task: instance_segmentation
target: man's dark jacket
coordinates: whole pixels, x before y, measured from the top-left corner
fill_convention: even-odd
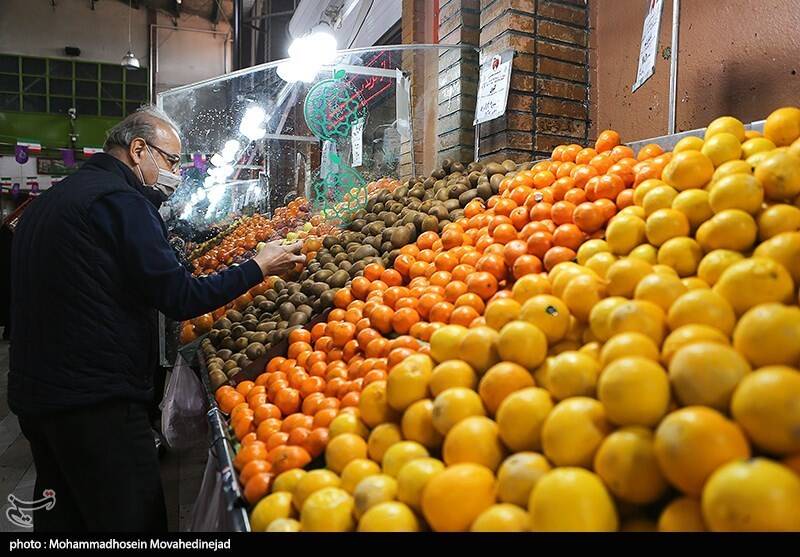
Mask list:
[[[209,278],[195,278],[182,267],[170,246],[157,208],[163,200],[155,189],[144,186],[128,166],[106,153],[95,154],[80,170],[40,195],[25,211],[15,231],[12,250],[12,334],[10,354],[9,405],[17,415],[37,415],[100,403],[114,398],[146,402],[152,400],[152,377],[158,362],[157,309],[176,321],[191,318],[222,306],[262,280],[261,270],[253,260]]]

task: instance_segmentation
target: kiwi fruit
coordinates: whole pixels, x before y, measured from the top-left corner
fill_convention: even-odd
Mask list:
[[[229,322],[236,323],[242,320],[242,315],[239,311],[231,309],[226,312],[226,317],[231,321]]]
[[[276,328],[276,322],[269,320],[271,321],[264,321],[260,323],[256,328],[256,332],[261,332],[268,333],[272,331]]]
[[[226,317],[222,317],[216,321],[212,326],[216,329],[230,329],[232,326],[232,322]]]
[[[235,367],[233,368],[227,372],[227,376],[229,380],[233,381],[236,377],[237,375],[241,373],[241,368],[239,367]]]
[[[289,316],[296,311],[295,305],[288,301],[280,305],[279,309],[279,313],[282,319],[288,319]]]
[[[344,286],[349,278],[348,271],[338,270],[333,273],[326,283],[332,288],[340,288]]]
[[[210,386],[214,392],[220,387],[227,383],[228,379],[226,375],[222,371],[214,370],[209,373]]]
[[[438,230],[438,219],[435,217],[430,215],[423,218],[421,227],[422,231],[434,231]]]
[[[330,289],[321,293],[319,297],[319,304],[322,309],[326,309],[333,306],[333,299],[335,295],[336,289]]]
[[[500,164],[505,168],[506,172],[511,172],[516,170],[517,168],[517,164],[513,161],[509,159],[506,159]]]
[[[491,176],[497,174],[505,174],[506,170],[502,165],[495,162],[491,162],[485,166],[483,171],[486,176]]]
[[[258,332],[253,333],[253,335],[251,338],[251,342],[265,344],[267,341],[267,333],[262,331],[258,331]]]
[[[261,357],[266,353],[266,348],[262,343],[254,342],[247,346],[245,351],[245,355],[248,359],[252,360],[256,360]]]
[[[303,312],[297,311],[290,316],[288,323],[290,327],[298,325],[303,325],[307,323],[310,317]]]

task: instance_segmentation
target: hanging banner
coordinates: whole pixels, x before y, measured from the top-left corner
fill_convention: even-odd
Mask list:
[[[512,66],[514,54],[514,50],[509,50],[493,56],[482,64],[480,70],[474,125],[495,119],[505,114],[510,84]]]
[[[631,91],[635,91],[643,84],[654,74],[660,27],[663,4],[663,0],[650,0],[649,9],[644,21],[643,29],[636,80]]]
[[[101,148],[84,147],[82,151],[84,155],[85,156],[89,156],[93,155],[97,153],[103,152],[103,149]]]
[[[396,68],[396,124],[397,130],[402,139],[411,139],[411,100],[410,81],[399,68]]]
[[[71,149],[61,149],[62,159],[66,167],[70,167],[74,166],[76,161],[75,156],[75,152]]]
[[[38,153],[42,150],[41,144],[35,141],[23,139],[19,139],[16,144],[18,146],[25,147],[29,153],[34,154]]]

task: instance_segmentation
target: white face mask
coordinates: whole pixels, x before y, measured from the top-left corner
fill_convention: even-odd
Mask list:
[[[158,170],[158,175],[154,184],[147,184],[144,179],[143,173],[139,165],[137,165],[142,183],[146,186],[155,188],[167,197],[170,197],[175,191],[180,184],[182,180],[181,176],[170,172],[159,167],[155,160],[150,147],[146,145],[146,147],[151,159]]]

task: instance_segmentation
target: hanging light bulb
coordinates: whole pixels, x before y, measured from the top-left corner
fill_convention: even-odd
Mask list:
[[[133,52],[131,36],[132,14],[132,0],[129,0],[129,10],[128,14],[129,48],[127,52],[123,57],[121,61],[121,66],[126,69],[131,70],[139,69],[141,66],[138,59]]]

